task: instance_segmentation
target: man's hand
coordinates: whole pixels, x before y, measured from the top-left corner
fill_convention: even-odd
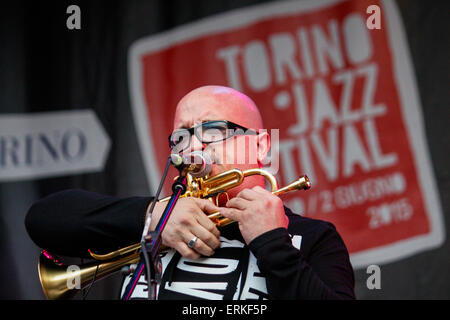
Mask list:
[[[228,201],[225,208],[219,208],[222,215],[238,222],[241,233],[247,244],[260,235],[266,232],[280,227],[287,228],[288,224],[288,219],[285,213],[283,204],[281,199],[270,192],[258,186],[251,189],[245,189],[238,193],[236,197]]]
[[[214,250],[220,246],[220,241],[219,239],[220,233],[216,226],[206,215],[220,210],[213,203],[207,200],[189,197],[184,198],[179,198],[169,218],[161,236],[163,244],[176,250],[184,257],[192,259],[198,259],[201,255],[210,256],[214,254]],[[152,217],[150,229],[154,230],[165,208],[166,203],[158,202],[155,206]],[[198,238],[193,248],[188,247],[188,242],[196,237]]]

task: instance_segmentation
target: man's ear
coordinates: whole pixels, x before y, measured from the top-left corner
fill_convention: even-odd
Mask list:
[[[267,132],[261,131],[257,136],[257,159],[259,164],[262,165],[263,162],[270,150],[271,145],[271,141],[270,136]]]

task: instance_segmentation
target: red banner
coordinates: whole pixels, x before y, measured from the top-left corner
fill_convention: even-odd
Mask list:
[[[278,3],[247,8],[213,17],[160,34],[139,40],[130,48],[129,69],[132,103],[139,140],[152,190],[156,190],[168,153],[167,136],[172,132],[174,111],[179,100],[192,89],[211,84],[230,86],[250,96],[260,108],[267,129],[279,129],[280,168],[277,174],[281,186],[306,173],[312,181],[312,189],[306,192],[286,195],[283,199],[295,212],[334,223],[349,249],[355,267],[394,260],[440,244],[444,237],[440,207],[423,131],[421,109],[402,24],[396,8],[391,1],[335,1],[327,0]],[[367,7],[377,5],[380,9],[380,29],[369,29]]]

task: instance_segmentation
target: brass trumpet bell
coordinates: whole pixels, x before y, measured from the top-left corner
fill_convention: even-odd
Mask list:
[[[104,278],[111,275],[120,270],[123,266],[139,262],[139,254],[135,253],[118,259],[114,259],[107,262],[100,263],[96,262],[87,263],[80,266],[72,265],[64,265],[47,251],[43,250],[39,258],[38,268],[39,278],[44,294],[48,300],[67,299],[71,299],[81,290],[85,288],[93,282]]]

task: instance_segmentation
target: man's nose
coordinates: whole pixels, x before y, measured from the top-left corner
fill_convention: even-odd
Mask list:
[[[204,149],[205,145],[205,144],[200,141],[197,137],[196,135],[192,135],[191,140],[189,151],[190,152],[197,151],[197,150],[201,151]]]

